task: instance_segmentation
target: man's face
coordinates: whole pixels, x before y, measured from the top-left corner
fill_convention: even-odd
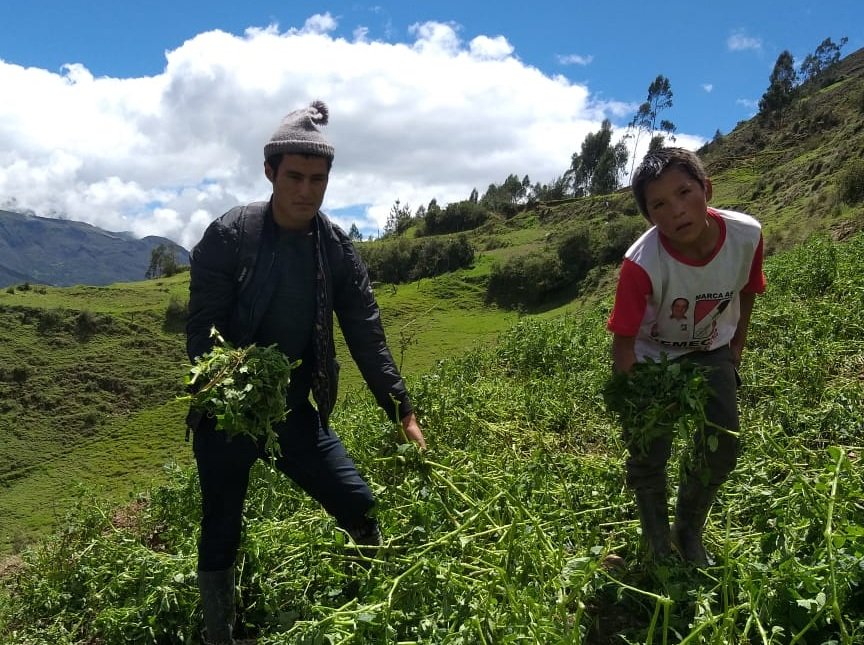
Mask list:
[[[672,304],[671,308],[671,312],[672,318],[677,319],[685,319],[688,306],[688,301],[683,299],[676,299]]]
[[[286,229],[302,231],[309,229],[312,221],[322,205],[328,182],[329,174],[328,160],[322,157],[310,155],[285,154],[275,172],[265,161],[265,174],[273,187],[273,212],[276,223]]]

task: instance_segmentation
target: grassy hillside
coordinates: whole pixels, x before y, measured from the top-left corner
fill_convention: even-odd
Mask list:
[[[623,451],[615,421],[604,411],[602,390],[608,374],[608,336],[602,328],[609,302],[587,312],[545,320],[526,318],[502,335],[496,345],[446,360],[411,383],[431,447],[426,454],[394,449],[390,426],[368,399],[350,396],[334,420],[376,493],[387,546],[371,561],[357,554],[318,506],[263,463],[255,467],[239,564],[241,633],[263,643],[651,643],[852,643],[864,640],[864,473],[860,462],[864,449],[864,345],[860,317],[848,315],[864,306],[864,233],[841,244],[822,238],[770,259],[766,270],[772,290],[757,302],[741,388],[743,454],[710,519],[705,537],[717,564],[700,573],[674,560],[651,568],[638,562],[639,539],[633,502],[623,483]],[[0,610],[0,632],[15,643],[194,643],[201,622],[196,610],[195,553],[199,504],[195,469],[175,469],[168,484],[151,489],[120,510],[85,497],[66,530],[24,555],[15,576],[6,578],[7,597]]]
[[[714,178],[714,205],[750,211],[764,223],[771,288],[757,309],[741,398],[749,435],[747,452],[708,534],[722,564],[705,578],[680,568],[651,572],[633,564],[638,539],[632,505],[622,483],[622,451],[614,421],[603,412],[601,389],[608,370],[608,339],[603,329],[618,260],[597,261],[579,281],[520,311],[489,306],[486,289],[494,268],[518,258],[554,258],[562,239],[581,231],[611,250],[645,226],[627,192],[537,205],[508,218],[496,216],[468,236],[476,252],[474,267],[408,284],[375,287],[391,348],[410,383],[433,449],[426,457],[393,453],[389,427],[366,394],[344,346],[338,347],[343,366],[342,397],[334,422],[376,489],[392,544],[368,573],[344,547],[328,518],[290,486],[260,468],[244,547],[243,616],[264,642],[383,642],[580,642],[606,642],[624,634],[633,643],[664,637],[717,642],[818,642],[860,634],[862,542],[862,328],[855,314],[862,306],[864,202],[842,200],[842,184],[864,146],[864,51],[843,60],[831,84],[807,88],[779,122],[746,121],[701,151]],[[181,322],[189,275],[165,279],[100,287],[51,288],[34,285],[0,290],[0,554],[0,568],[21,573],[3,578],[12,595],[0,605],[0,631],[15,643],[184,642],[195,624],[194,568],[197,496],[190,446],[183,442],[184,406],[175,401],[186,369]],[[612,550],[632,564],[619,572],[600,568],[601,559]]]

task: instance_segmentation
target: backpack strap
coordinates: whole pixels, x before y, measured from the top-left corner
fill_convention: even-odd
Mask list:
[[[267,206],[267,202],[255,202],[242,207],[239,219],[240,236],[237,253],[237,261],[235,273],[235,284],[237,288],[237,293],[241,292],[247,287],[251,280],[257,258],[260,240],[264,223],[263,215]]]

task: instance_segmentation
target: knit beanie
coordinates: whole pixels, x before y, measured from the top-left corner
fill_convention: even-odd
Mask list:
[[[321,125],[327,125],[329,117],[329,111],[324,101],[316,100],[311,103],[309,107],[291,112],[283,118],[280,125],[264,148],[264,155],[265,159],[275,154],[306,154],[324,157],[331,160],[334,156],[334,149],[316,126]]]

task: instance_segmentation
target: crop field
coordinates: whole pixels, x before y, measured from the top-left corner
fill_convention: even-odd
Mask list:
[[[396,443],[394,428],[359,389],[345,395],[332,422],[375,492],[386,545],[372,556],[358,552],[318,506],[263,461],[254,468],[238,565],[238,635],[260,643],[459,643],[864,643],[864,327],[858,314],[864,307],[864,235],[841,244],[820,237],[768,261],[769,292],[757,299],[740,387],[743,452],[709,517],[705,540],[715,564],[698,570],[676,559],[650,564],[641,556],[639,530],[631,495],[624,485],[624,449],[616,419],[604,407],[603,390],[609,376],[608,300],[581,314],[518,320],[495,343],[444,359],[408,380],[430,448],[424,453]],[[169,466],[165,479],[120,507],[82,493],[61,532],[25,551],[3,579],[0,626],[5,642],[27,644],[116,643],[197,643],[201,626],[195,577],[200,494],[194,467]]]

